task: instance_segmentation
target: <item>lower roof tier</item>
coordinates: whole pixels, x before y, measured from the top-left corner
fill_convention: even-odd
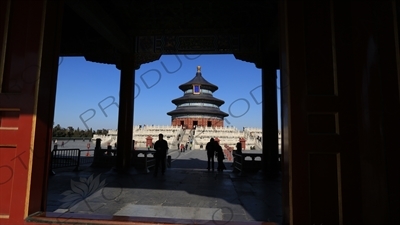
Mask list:
[[[222,111],[218,108],[212,107],[205,107],[193,106],[189,106],[187,107],[179,107],[176,109],[167,113],[167,115],[171,116],[184,115],[196,114],[197,115],[211,115],[215,116],[226,117],[230,115]]]

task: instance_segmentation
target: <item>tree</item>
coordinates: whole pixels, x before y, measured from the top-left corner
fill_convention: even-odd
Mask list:
[[[74,132],[74,128],[71,126],[69,126],[68,129],[67,133],[68,137],[69,137],[73,136]]]
[[[104,129],[98,129],[97,132],[92,129],[92,128],[84,130],[79,129],[79,127],[76,129],[75,129],[71,126],[69,126],[66,128],[61,127],[58,123],[57,125],[53,127],[52,133],[53,137],[70,137],[68,138],[75,137],[93,137],[93,134],[101,134],[106,135],[108,132],[108,130]]]

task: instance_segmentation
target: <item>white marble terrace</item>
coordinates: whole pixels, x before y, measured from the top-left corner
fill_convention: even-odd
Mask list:
[[[236,144],[239,140],[239,138],[244,138],[246,141],[246,146],[244,150],[250,150],[250,147],[254,147],[255,150],[262,150],[262,132],[261,128],[244,128],[244,130],[239,130],[235,127],[231,126],[225,127],[197,127],[195,130],[183,129],[179,126],[136,125],[133,129],[133,140],[135,140],[135,148],[146,148],[146,138],[150,135],[153,139],[153,143],[157,140],[159,132],[163,134],[169,145],[170,149],[176,149],[178,144],[186,144],[192,137],[193,141],[192,149],[203,149],[210,138],[219,138],[221,146],[226,147],[228,146],[234,149],[236,148]],[[95,143],[95,139],[100,138],[102,141],[102,147],[106,148],[109,143],[112,147],[117,141],[117,130],[109,130],[108,135],[94,135],[92,139]],[[279,150],[280,148],[280,133],[279,136]],[[181,138],[178,140],[179,133]],[[190,136],[194,131],[194,135]]]

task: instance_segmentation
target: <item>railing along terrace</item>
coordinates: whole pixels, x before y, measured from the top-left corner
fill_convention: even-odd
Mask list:
[[[132,164],[138,169],[144,169],[146,173],[150,173],[149,169],[155,166],[155,157],[154,159],[155,150],[135,150],[133,151],[132,152]]]
[[[89,149],[85,150],[80,150],[80,158],[79,165],[88,164],[93,162],[93,159],[94,149]]]
[[[93,149],[89,150],[71,149],[54,149],[52,150],[51,159],[51,170],[58,168],[74,167],[73,171],[78,171],[80,166],[84,164],[92,163],[93,162],[93,158],[90,153],[94,151]]]
[[[160,125],[162,126],[152,125],[145,125],[140,127],[138,126],[134,126],[134,130],[161,130],[165,131],[169,130],[174,131],[181,129],[181,127],[179,126],[169,126],[165,125],[165,126]]]
[[[93,149],[91,150],[69,149],[54,149],[51,153],[51,170],[59,168],[71,167],[75,167],[73,171],[78,171],[80,166],[84,164],[92,163],[93,161]]]
[[[233,154],[234,162],[233,161],[234,171],[236,172],[240,172],[241,175],[244,172],[255,172],[262,169],[262,162],[263,164],[262,157],[262,153],[237,153],[236,150]]]
[[[57,168],[70,167],[75,166],[74,172],[75,171],[77,171],[79,166],[80,154],[80,149],[54,149],[52,152],[51,168],[53,169]]]

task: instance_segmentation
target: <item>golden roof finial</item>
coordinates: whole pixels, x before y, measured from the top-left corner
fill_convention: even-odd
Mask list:
[[[201,66],[197,66],[197,72],[201,72]]]

